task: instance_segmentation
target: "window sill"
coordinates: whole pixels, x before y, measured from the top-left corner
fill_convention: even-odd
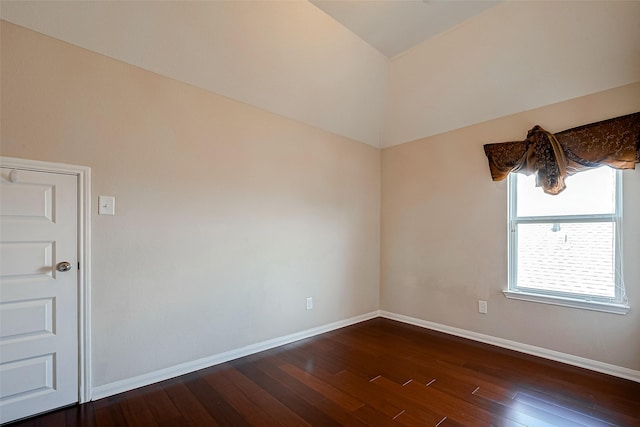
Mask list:
[[[548,304],[564,306],[581,309],[604,312],[622,315],[627,314],[630,309],[629,305],[624,304],[582,300],[564,297],[543,295],[518,291],[513,291],[505,290],[503,292],[506,298]]]

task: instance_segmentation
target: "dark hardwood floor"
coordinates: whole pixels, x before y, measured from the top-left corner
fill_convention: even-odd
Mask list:
[[[16,423],[11,427],[50,426],[371,426],[640,426],[640,384],[392,321],[378,318],[139,389],[86,404],[68,408]]]

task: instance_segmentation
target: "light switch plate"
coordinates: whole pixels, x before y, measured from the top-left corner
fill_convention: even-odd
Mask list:
[[[99,207],[98,211],[99,215],[115,215],[115,196],[99,196]]]

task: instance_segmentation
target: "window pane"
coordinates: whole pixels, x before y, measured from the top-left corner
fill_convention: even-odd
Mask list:
[[[540,187],[535,187],[535,176],[517,175],[517,216],[581,215],[586,214],[610,214],[615,212],[615,170],[608,167],[602,167],[582,172],[566,178],[567,189],[558,195],[546,195]]]
[[[519,224],[517,232],[517,287],[615,298],[615,224],[610,222],[600,223],[567,223]]]

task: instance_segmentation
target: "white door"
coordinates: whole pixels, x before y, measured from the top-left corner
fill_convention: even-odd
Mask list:
[[[0,184],[0,422],[3,423],[78,402],[78,262],[77,238],[78,211],[77,176],[71,175],[2,168]]]

